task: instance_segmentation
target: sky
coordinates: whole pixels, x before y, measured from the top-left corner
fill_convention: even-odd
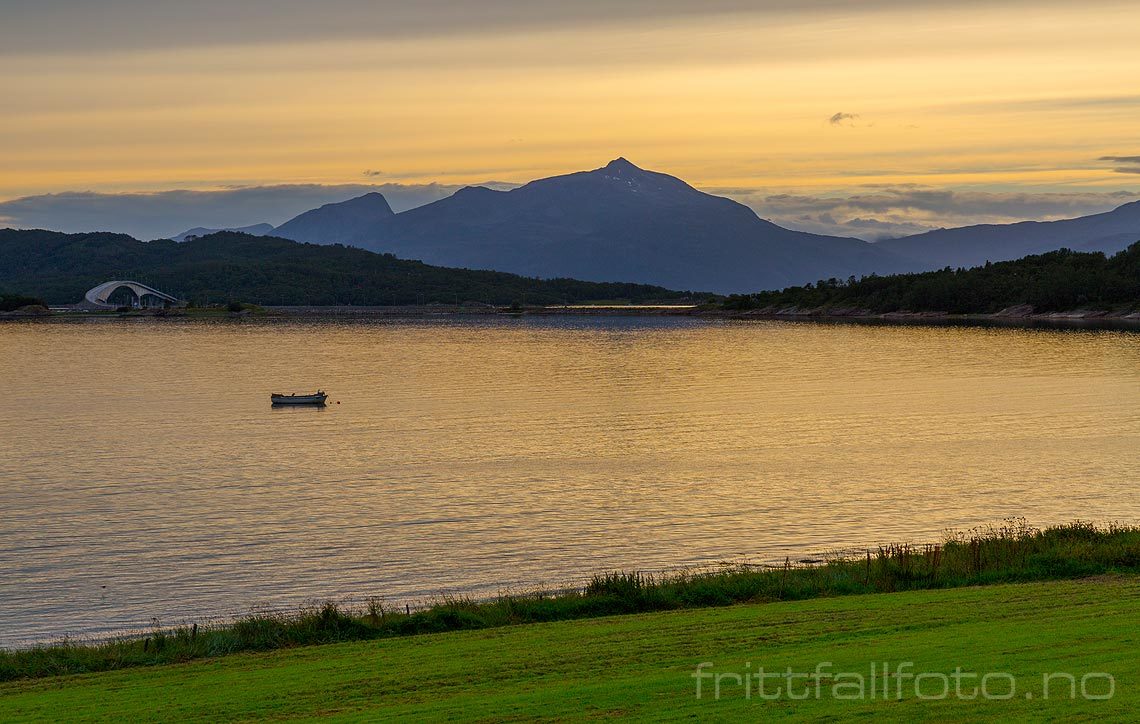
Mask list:
[[[822,0],[526,0],[324,0],[0,0],[0,221],[22,226],[44,217],[59,227],[90,222],[92,204],[111,220],[133,198],[159,217],[146,233],[177,233],[186,218],[201,226],[282,222],[315,197],[337,199],[352,190],[380,187],[412,204],[466,184],[511,183],[600,166],[618,156],[749,204],[763,216],[796,228],[877,238],[942,226],[1071,216],[1109,209],[1140,196],[1140,42],[1140,4],[1133,2]],[[189,197],[202,203],[200,212],[163,217]],[[256,195],[277,200],[265,208],[248,205]]]

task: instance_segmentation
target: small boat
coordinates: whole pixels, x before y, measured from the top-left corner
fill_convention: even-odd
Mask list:
[[[315,394],[311,394],[299,395],[295,394],[285,395],[275,393],[271,394],[271,401],[273,405],[324,405],[328,396],[323,390],[318,390]]]

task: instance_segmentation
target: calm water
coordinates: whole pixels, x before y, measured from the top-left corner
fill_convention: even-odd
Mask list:
[[[0,323],[0,646],[76,633],[87,635],[243,612],[253,604],[291,607],[308,600],[382,595],[393,601],[418,600],[443,592],[494,593],[501,588],[578,583],[591,572],[613,568],[644,569],[746,559],[761,561],[880,542],[937,540],[945,531],[1021,515],[1038,525],[1078,518],[1140,522],[1140,335],[1132,333],[760,323],[708,323],[682,319],[566,317],[562,318],[415,322],[102,322]],[[339,402],[324,409],[270,409],[270,391],[299,392],[320,384]]]

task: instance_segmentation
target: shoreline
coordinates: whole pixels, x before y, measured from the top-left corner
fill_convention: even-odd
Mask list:
[[[737,565],[718,570],[652,574],[642,571],[616,571],[592,575],[582,587],[555,591],[505,592],[485,601],[463,596],[443,596],[416,610],[375,595],[358,608],[330,601],[306,605],[293,612],[256,610],[228,623],[203,617],[172,627],[155,623],[153,630],[97,641],[70,638],[13,649],[0,647],[0,682],[215,658],[244,651],[259,651],[338,642],[385,639],[462,630],[495,629],[530,624],[666,611],[922,590],[943,590],[1007,583],[1071,580],[1095,576],[1140,574],[1140,527],[1117,524],[1102,526],[1080,521],[1038,529],[1014,519],[1004,525],[948,536],[939,544],[894,544],[822,560],[785,560],[783,565],[756,567]]]
[[[1025,307],[1014,307],[994,313],[954,314],[939,312],[896,312],[878,313],[855,309],[779,309],[733,310],[690,305],[644,305],[601,304],[589,305],[532,306],[519,309],[491,306],[419,305],[380,306],[267,306],[235,313],[219,308],[116,312],[91,311],[55,308],[49,312],[0,312],[0,320],[100,320],[231,319],[419,319],[437,317],[499,317],[518,318],[532,316],[637,317],[681,317],[712,320],[809,322],[824,324],[843,323],[877,325],[1000,327],[1025,328],[1140,330],[1140,312],[1111,312],[1100,310],[1075,310],[1064,312],[1035,313]]]
[[[1116,313],[1093,310],[1076,310],[1067,312],[1010,314],[1005,311],[985,314],[951,314],[939,312],[900,312],[874,313],[863,310],[775,310],[713,310],[699,311],[695,315],[723,319],[769,321],[812,322],[827,324],[845,323],[878,325],[998,327],[1023,328],[1140,330],[1140,313]]]

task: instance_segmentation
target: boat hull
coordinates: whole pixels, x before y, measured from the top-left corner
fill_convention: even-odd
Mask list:
[[[271,397],[271,402],[273,406],[286,405],[299,405],[322,406],[326,404],[327,394],[309,395],[283,395],[273,394]]]

